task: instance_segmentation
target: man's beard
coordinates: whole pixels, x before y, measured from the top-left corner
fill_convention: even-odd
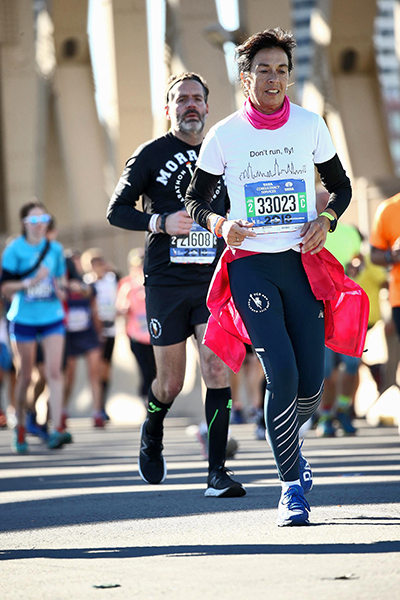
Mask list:
[[[193,120],[185,121],[185,115],[177,119],[177,122],[179,130],[184,133],[193,133],[197,134],[201,133],[205,126],[205,116],[202,117],[197,111],[190,111],[190,113],[196,112],[194,113],[197,114],[199,120]]]

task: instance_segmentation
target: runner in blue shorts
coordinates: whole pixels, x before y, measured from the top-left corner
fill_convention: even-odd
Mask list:
[[[50,392],[49,403],[52,423],[52,427],[47,444],[50,449],[60,448],[63,444],[73,441],[71,435],[62,428],[61,420],[63,381],[61,369],[64,345],[65,330],[63,321],[64,313],[63,304],[65,282],[65,264],[62,245],[55,241],[50,242],[45,238],[50,217],[42,203],[35,200],[21,207],[20,214],[22,229],[22,235],[13,240],[5,249],[2,258],[2,280],[1,291],[7,297],[12,299],[7,317],[10,322],[10,337],[17,366],[16,398],[17,404],[17,425],[15,429],[12,445],[13,450],[18,453],[27,453],[28,447],[25,437],[25,412],[27,391],[31,381],[32,371],[36,356],[37,342],[41,342],[44,353],[46,378]]]

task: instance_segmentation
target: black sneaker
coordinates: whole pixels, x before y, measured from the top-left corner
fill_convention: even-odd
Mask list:
[[[147,483],[152,484],[160,484],[166,479],[167,469],[166,463],[162,454],[163,446],[162,441],[162,437],[155,437],[151,436],[146,433],[146,428],[147,418],[143,423],[141,429],[141,439],[138,465],[141,478]]]
[[[246,494],[245,488],[238,482],[232,479],[229,475],[234,474],[225,467],[221,467],[215,470],[214,470],[208,475],[207,484],[208,486],[204,496],[211,497],[240,497]]]

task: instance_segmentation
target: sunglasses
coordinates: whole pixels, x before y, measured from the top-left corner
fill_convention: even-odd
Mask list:
[[[23,222],[26,224],[30,224],[49,223],[52,217],[48,214],[44,214],[42,215],[34,215],[23,218]]]

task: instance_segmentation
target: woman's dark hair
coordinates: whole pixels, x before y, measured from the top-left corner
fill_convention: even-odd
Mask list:
[[[186,72],[179,75],[172,75],[168,80],[166,85],[165,96],[166,103],[168,103],[170,99],[170,92],[173,87],[177,84],[183,81],[189,80],[193,80],[198,82],[203,87],[204,93],[204,99],[207,104],[209,92],[209,88],[207,83],[204,78],[200,75],[196,73],[192,72]]]
[[[47,210],[43,203],[42,203],[36,199],[32,199],[31,201],[25,204],[21,207],[19,215],[22,226],[22,235],[26,236],[26,232],[23,220],[24,220],[24,218],[28,216],[31,210],[35,208],[39,208],[42,209],[46,214]]]
[[[288,58],[288,69],[290,74],[293,68],[293,50],[296,46],[296,41],[291,31],[286,31],[279,28],[268,29],[257,33],[250,37],[235,49],[236,61],[240,75],[241,72],[245,73],[250,72],[253,60],[256,54],[261,50],[265,48],[274,48],[279,47],[285,52]]]

